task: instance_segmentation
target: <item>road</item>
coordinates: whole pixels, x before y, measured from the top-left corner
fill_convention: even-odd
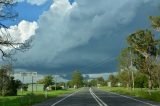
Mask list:
[[[82,88],[82,89],[78,91],[71,94],[62,96],[57,98],[51,99],[42,103],[34,105],[32,106],[160,106],[160,104],[155,103],[148,101],[136,99],[132,97],[122,95],[114,94],[116,93],[107,92],[100,90],[96,88]]]

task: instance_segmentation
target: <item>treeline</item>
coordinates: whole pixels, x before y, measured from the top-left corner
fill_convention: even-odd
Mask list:
[[[80,88],[81,87],[88,87],[95,86],[95,87],[99,85],[99,86],[103,86],[107,85],[107,80],[104,80],[103,77],[100,77],[92,79],[85,78],[80,71],[77,70],[73,72],[72,75],[72,79],[71,80],[67,82],[68,87]]]
[[[40,84],[44,84],[44,88],[45,90],[48,86],[49,87],[53,90],[55,89],[55,84],[58,89],[60,88],[62,89],[61,87],[63,86],[65,88],[79,88],[83,87],[96,86],[98,85],[103,86],[107,85],[107,81],[102,78],[104,77],[100,77],[93,79],[91,79],[85,78],[79,70],[74,70],[76,71],[73,71],[71,80],[70,80],[66,82],[56,82],[56,78],[50,75],[45,76],[44,78],[36,82]]]
[[[139,30],[133,33],[132,33],[126,38],[128,46],[122,50],[120,55],[118,59],[119,61],[119,71],[117,75],[113,75],[112,77],[114,78],[109,78],[115,87],[118,82],[122,84],[122,86],[134,88],[134,87],[143,88],[149,88],[150,91],[153,88],[160,88],[160,40],[157,34],[158,34],[157,31],[160,31],[160,18],[159,16],[151,17],[153,16],[149,17],[153,29],[145,29]]]
[[[44,84],[44,89],[45,91],[48,87],[50,90],[56,90],[70,88],[74,88],[72,87],[77,88],[79,88],[84,86],[84,78],[80,71],[77,70],[73,72],[72,75],[72,79],[70,81],[66,82],[59,82],[56,77],[57,76],[53,77],[52,75],[48,75],[44,76],[44,78],[37,81],[38,84]]]

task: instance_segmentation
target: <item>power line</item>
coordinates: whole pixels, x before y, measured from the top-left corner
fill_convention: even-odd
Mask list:
[[[83,67],[82,69],[93,69],[99,66],[109,62],[116,59],[115,57],[108,59],[108,57],[100,61],[95,64],[90,64]]]

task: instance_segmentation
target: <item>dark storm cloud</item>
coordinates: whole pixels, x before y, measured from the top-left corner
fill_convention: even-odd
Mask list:
[[[149,24],[148,16],[153,15],[159,15],[158,4],[158,0],[133,0],[135,1],[127,0],[120,1],[118,0],[103,0],[99,1],[87,0],[76,0],[76,3],[71,4],[66,0],[55,0],[51,7],[48,11],[44,12],[38,21],[39,28],[36,32],[36,34],[33,48],[28,52],[24,54],[19,54],[19,57],[15,67],[20,69],[33,70],[37,71],[42,74],[49,73],[58,73],[62,74],[65,73],[69,75],[73,71],[77,69],[82,71],[84,73],[98,73],[113,72],[117,70],[117,59],[116,59],[122,48],[123,48],[127,45],[125,40],[126,36],[138,29],[150,27]]]

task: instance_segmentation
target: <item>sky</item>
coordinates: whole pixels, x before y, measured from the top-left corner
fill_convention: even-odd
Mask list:
[[[13,8],[19,15],[15,20],[6,20],[2,22],[4,24],[10,27],[10,31],[16,40],[23,42],[33,36],[32,48],[26,52],[19,52],[13,56],[18,60],[14,64],[15,71],[35,71],[42,75],[46,75],[50,74],[62,76],[66,79],[71,77],[71,73],[75,70],[80,70],[83,74],[88,75],[91,77],[96,76],[102,76],[106,78],[109,74],[107,73],[115,73],[118,69],[118,65],[117,58],[121,50],[127,46],[126,41],[126,37],[137,30],[142,29],[150,28],[150,22],[148,18],[150,16],[156,16],[160,14],[160,0],[18,0],[19,3]]]

